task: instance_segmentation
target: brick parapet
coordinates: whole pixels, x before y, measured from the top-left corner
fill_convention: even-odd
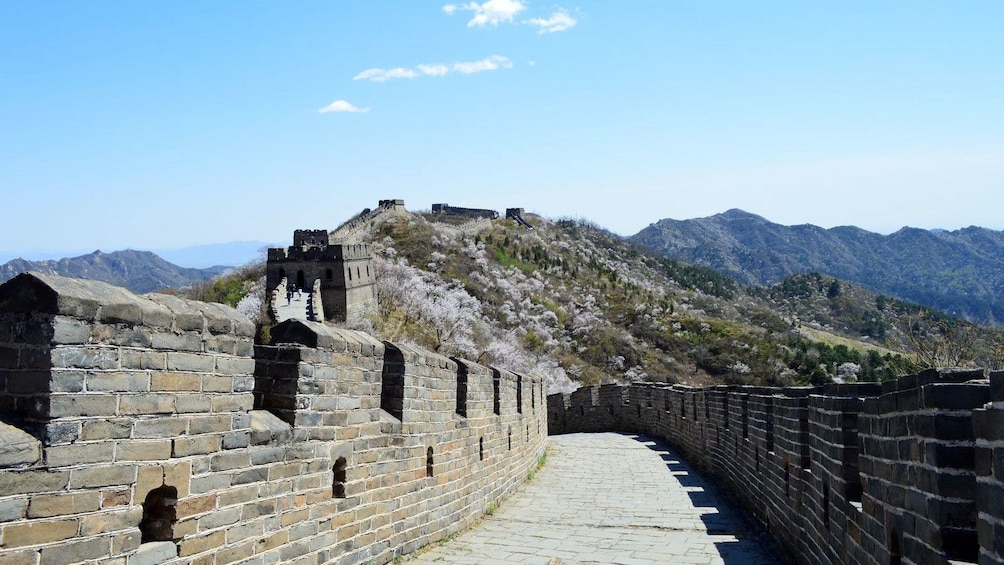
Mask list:
[[[1001,479],[1004,467],[1004,373],[993,373],[988,383],[982,371],[928,371],[883,384],[868,383],[808,388],[780,388],[721,386],[702,388],[650,384],[592,387],[547,398],[552,434],[588,431],[621,431],[659,436],[681,450],[686,457],[725,486],[800,563],[922,563],[1003,562],[1004,496]],[[612,402],[598,403],[600,396]]]
[[[0,562],[49,563],[94,562],[113,563],[336,562],[341,563],[384,562],[463,529],[525,479],[546,445],[546,412],[540,396],[541,379],[499,371],[501,413],[492,411],[493,370],[467,361],[467,416],[457,414],[459,362],[418,349],[383,343],[367,335],[296,320],[275,328],[275,345],[252,346],[253,325],[230,308],[157,295],[139,296],[99,283],[28,274],[0,287],[0,405],[5,413],[0,438],[15,438],[21,448],[0,458]],[[397,425],[380,407],[385,352],[392,346],[401,351],[409,386],[404,389],[404,413]]]

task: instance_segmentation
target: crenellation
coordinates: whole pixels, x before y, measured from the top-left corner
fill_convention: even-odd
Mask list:
[[[138,297],[102,284],[26,274],[0,288],[0,331],[2,354],[0,403],[19,426],[0,424],[4,445],[25,444],[16,455],[0,457],[0,561],[59,562],[68,558],[67,548],[94,561],[127,563],[326,562],[388,562],[408,551],[464,529],[524,479],[545,445],[546,414],[533,399],[518,412],[518,393],[541,388],[541,378],[514,374],[312,322],[292,320],[273,328],[274,345],[253,345],[254,327],[231,309],[168,297]],[[400,418],[396,422],[380,407],[387,352],[398,352],[397,370],[401,376]],[[466,417],[458,414],[461,372],[466,376]],[[498,374],[500,413],[493,412],[493,374]],[[307,245],[321,244],[315,234],[300,234]],[[365,254],[366,249],[350,247],[348,253]]]
[[[749,512],[801,563],[840,563],[883,564],[894,562],[931,563],[1004,563],[1004,486],[1004,372],[991,373],[989,382],[981,370],[928,371],[893,382],[779,389],[762,387],[717,386],[704,389],[644,383],[595,387],[547,397],[551,433],[619,430],[663,437],[730,490]]]

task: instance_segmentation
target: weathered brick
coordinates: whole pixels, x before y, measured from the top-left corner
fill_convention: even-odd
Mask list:
[[[86,515],[80,518],[80,536],[90,536],[121,531],[138,527],[143,517],[143,507],[138,505],[132,507],[95,514]]]
[[[223,546],[225,542],[225,531],[217,531],[204,536],[182,540],[179,544],[179,557],[186,557],[190,556]]]
[[[47,494],[31,496],[27,514],[27,518],[46,518],[98,511],[100,504],[100,492],[83,492],[81,493],[68,493],[45,495]]]
[[[170,394],[153,393],[141,395],[122,395],[119,400],[119,414],[128,415],[146,415],[170,413],[175,412],[175,395]]]
[[[52,350],[51,357],[52,367],[57,368],[102,369],[110,370],[119,368],[119,351],[117,347],[58,346]]]
[[[188,426],[188,420],[184,418],[172,417],[153,417],[136,420],[134,426],[133,438],[141,439],[171,438],[185,434]]]
[[[129,565],[157,565],[177,557],[177,545],[172,542],[167,541],[163,542],[151,542],[141,545],[135,554],[130,557]]]
[[[217,553],[216,560],[216,565],[224,565],[246,559],[252,556],[254,552],[255,546],[254,542],[248,542],[224,549]]]
[[[165,439],[164,440],[142,441],[133,440],[116,442],[115,461],[150,461],[167,459],[171,457],[172,449],[172,444],[171,440]]]
[[[136,466],[130,465],[117,464],[112,466],[95,466],[70,470],[70,489],[76,489],[111,486],[132,485],[136,479]]]
[[[53,321],[52,326],[53,332],[52,343],[56,345],[63,345],[84,344],[89,341],[91,334],[90,325],[81,321],[61,316],[57,316]]]
[[[91,416],[115,416],[117,408],[117,399],[115,395],[93,394],[78,394],[74,395],[60,394],[53,394],[50,399],[49,415],[53,418]]]
[[[212,402],[211,397],[201,394],[188,394],[180,393],[177,398],[176,403],[176,409],[178,413],[210,413],[212,410]]]
[[[161,350],[176,351],[199,352],[202,350],[203,342],[199,335],[191,333],[178,334],[165,332],[156,332],[151,337],[151,342],[152,348]],[[178,319],[182,318],[179,315]]]
[[[80,443],[62,446],[53,446],[45,449],[45,457],[47,464],[51,467],[59,467],[92,463],[98,463],[111,461],[114,453],[114,444],[97,442],[98,443]]]
[[[255,366],[255,360],[251,358],[222,356],[216,356],[216,371],[218,374],[235,376],[238,375],[253,375]]]
[[[239,394],[235,393],[234,394],[220,395],[214,396],[212,400],[212,410],[215,413],[228,412],[245,412],[252,409],[254,401],[252,394],[244,393]]]
[[[156,372],[151,375],[151,390],[156,391],[200,391],[201,383],[202,376],[197,374],[180,372]]]
[[[40,556],[38,550],[16,550],[12,551],[5,551],[3,555],[3,561],[4,565],[37,565]]]
[[[195,435],[209,433],[229,432],[232,428],[232,418],[228,415],[218,415],[216,416],[194,417],[190,419],[189,430],[190,434]]]
[[[166,367],[166,353],[162,352],[139,350],[123,349],[120,355],[120,361],[122,369],[159,370],[164,370]]]
[[[174,487],[177,489],[179,497],[186,497],[189,493],[190,483],[193,471],[191,461],[182,461],[178,462],[168,463],[164,468],[165,483]]]
[[[116,419],[107,419],[87,421],[83,423],[82,430],[81,439],[86,441],[129,438],[132,430],[132,419],[120,418]]]
[[[72,538],[78,533],[78,522],[75,518],[50,521],[39,521],[24,523],[5,524],[2,528],[5,548],[12,548],[52,543]]]
[[[33,471],[8,471],[0,472],[0,496],[4,496],[59,491],[65,489],[69,481],[70,471]]]
[[[240,507],[231,507],[229,508],[216,510],[199,519],[199,531],[207,531],[237,523],[240,519],[241,511]]]
[[[57,546],[43,548],[41,552],[40,565],[65,565],[73,563],[77,563],[109,556],[111,552],[111,538],[99,538],[68,542]]]
[[[85,385],[87,390],[91,392],[145,392],[150,390],[149,376],[144,372],[115,372],[93,373],[87,373],[85,380]]]
[[[137,531],[127,531],[116,535],[112,541],[112,553],[116,555],[120,555],[136,551],[140,548],[142,540],[141,533]]]
[[[250,431],[241,431],[227,434],[223,437],[223,449],[234,449],[248,447],[250,443],[251,436]]]
[[[47,424],[45,428],[45,437],[47,445],[55,445],[77,441],[80,438],[81,426],[80,422],[56,422]]]
[[[174,457],[184,457],[192,455],[199,455],[217,452],[221,450],[221,437],[217,435],[200,435],[196,436],[183,437],[173,440],[173,450],[172,452]]]
[[[219,392],[226,393],[233,392],[233,378],[229,377],[213,375],[204,375],[202,381],[203,392]]]
[[[6,498],[0,499],[0,523],[23,519],[26,515],[26,510],[28,503],[27,497],[18,497],[16,498]]]
[[[174,352],[168,352],[167,357],[167,361],[168,369],[173,371],[196,372],[212,372],[215,367],[215,358],[211,355]]]

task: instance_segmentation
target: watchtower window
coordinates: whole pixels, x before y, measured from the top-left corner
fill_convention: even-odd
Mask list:
[[[336,461],[333,467],[333,473],[332,496],[335,498],[346,498],[347,463],[346,459],[343,457],[339,457]]]
[[[332,280],[333,278],[333,270],[329,268],[330,269],[326,269],[326,273],[325,271],[327,281],[328,280]]]
[[[426,459],[426,473],[428,477],[432,477],[434,474],[434,460],[433,458],[434,454],[434,450],[431,446],[427,448]]]
[[[368,265],[366,267],[367,277],[368,279],[371,275],[370,274],[370,269]]]
[[[161,541],[175,541],[173,529],[177,519],[176,509],[178,493],[177,488],[165,485],[156,489],[151,490],[147,495],[143,503],[143,518],[139,525],[141,533],[141,543]]]
[[[358,266],[356,268],[356,272],[357,278],[360,278],[360,270]]]
[[[353,280],[352,279],[352,271],[351,267],[347,269],[347,272],[349,281]]]

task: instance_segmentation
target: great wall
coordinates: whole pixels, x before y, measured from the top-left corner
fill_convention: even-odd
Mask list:
[[[815,388],[775,388],[728,386],[695,388],[654,384],[610,385],[580,389],[571,394],[548,396],[549,434],[610,431],[640,433],[662,438],[728,490],[800,564],[867,564],[872,565],[969,563],[1004,564],[1004,384],[1004,372],[991,373],[988,380],[982,371],[931,371],[879,384],[834,385]]]
[[[799,563],[891,564],[910,563],[1004,563],[1004,372],[931,371],[889,382],[807,388],[717,387],[701,388],[645,383],[584,388],[571,394],[546,396],[543,380],[394,343],[308,319],[290,319],[273,326],[268,344],[255,343],[255,326],[231,308],[159,294],[139,296],[104,283],[24,273],[0,287],[0,564],[37,565],[76,563],[157,564],[386,563],[468,528],[524,481],[544,452],[549,434],[614,431],[662,437],[733,495]],[[269,251],[268,288],[276,298],[287,284],[307,288],[317,321],[362,316],[375,299],[366,246],[321,231],[298,230],[292,247]],[[363,211],[341,234],[355,233],[378,215],[404,210],[402,201],[382,201],[378,213]]]
[[[158,563],[385,563],[468,527],[523,480],[545,449],[547,424],[542,380],[373,339],[369,335],[293,319],[272,328],[273,345],[254,345],[254,326],[231,308],[154,294],[138,296],[104,283],[24,273],[0,287],[0,446],[0,564],[50,565],[85,562],[142,565]]]

